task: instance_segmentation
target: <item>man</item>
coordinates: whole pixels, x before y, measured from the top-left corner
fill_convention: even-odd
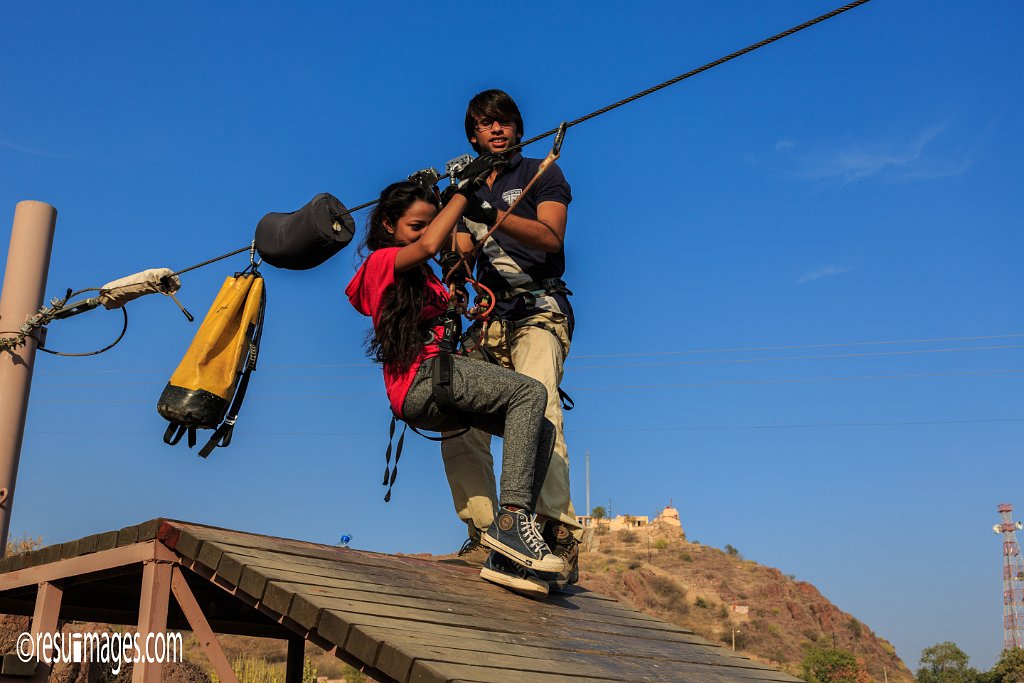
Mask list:
[[[560,169],[554,164],[533,185],[495,233],[476,249],[476,279],[494,291],[497,301],[478,351],[503,365],[542,382],[549,392],[544,416],[555,426],[556,436],[553,456],[535,509],[548,546],[565,560],[566,568],[561,574],[543,576],[551,587],[561,589],[578,579],[577,546],[584,530],[576,521],[570,495],[568,457],[563,432],[563,418],[559,388],[575,321],[567,296],[571,293],[561,280],[565,268],[564,239],[571,191]],[[467,108],[464,126],[468,141],[479,154],[505,154],[509,165],[496,169],[476,195],[504,215],[535,176],[541,160],[523,158],[519,151],[507,152],[522,139],[523,119],[513,99],[501,90],[490,90],[474,95]],[[458,516],[468,524],[471,542],[491,525],[497,505],[489,434],[472,429],[467,434],[442,441],[442,453]],[[458,235],[459,250],[466,252],[485,236],[488,225],[467,220]],[[476,325],[469,334],[479,340],[481,329]]]

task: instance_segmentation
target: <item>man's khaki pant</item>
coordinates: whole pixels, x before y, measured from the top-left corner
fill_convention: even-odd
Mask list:
[[[559,521],[571,528],[577,540],[581,540],[583,530],[576,520],[574,508],[571,501],[568,456],[563,431],[563,414],[558,390],[563,374],[563,364],[569,350],[568,326],[564,315],[544,312],[516,322],[494,320],[487,326],[485,339],[481,343],[501,364],[539,381],[546,387],[548,392],[545,416],[555,427],[556,435],[553,456],[534,512],[540,517]],[[465,434],[442,442],[442,455],[457,514],[468,525],[482,531],[491,525],[498,505],[493,460],[490,449],[491,435],[475,428]]]

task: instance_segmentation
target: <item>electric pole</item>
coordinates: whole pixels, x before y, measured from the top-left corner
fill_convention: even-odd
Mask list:
[[[585,489],[586,493],[586,508],[585,515],[589,516],[591,515],[590,498],[590,454],[588,449],[585,453],[586,477],[586,485]]]
[[[40,201],[21,201],[16,207],[2,290],[0,294],[0,337],[14,337],[28,317],[37,312],[43,303],[56,219],[56,208]],[[41,336],[27,336],[23,346],[0,353],[0,554],[6,554],[7,541],[32,377],[33,363]]]

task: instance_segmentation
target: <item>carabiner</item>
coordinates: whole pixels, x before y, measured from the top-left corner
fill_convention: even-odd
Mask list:
[[[256,251],[255,240],[253,240],[249,251],[251,267],[255,270],[257,268],[262,264],[263,259],[261,258],[257,261],[255,257]]]

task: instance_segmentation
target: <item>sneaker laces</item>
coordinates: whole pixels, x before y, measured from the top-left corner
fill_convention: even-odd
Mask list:
[[[529,515],[524,512],[519,515],[519,526],[520,536],[533,553],[539,557],[543,555],[547,546],[536,525],[536,515]]]
[[[462,557],[472,552],[481,546],[481,542],[479,537],[470,537],[463,544],[458,552],[458,557]]]

